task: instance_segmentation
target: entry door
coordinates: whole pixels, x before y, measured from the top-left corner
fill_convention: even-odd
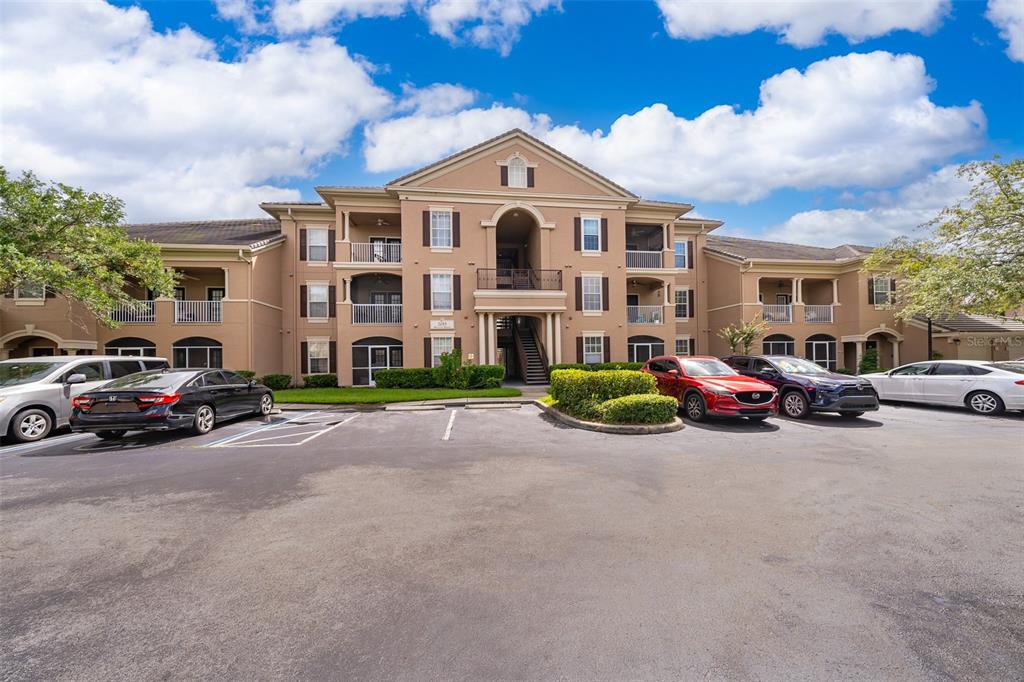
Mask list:
[[[375,386],[374,374],[376,370],[385,369],[390,367],[389,346],[369,346],[369,359],[370,363],[369,372],[369,386]]]
[[[639,306],[639,294],[627,294],[627,306]]]

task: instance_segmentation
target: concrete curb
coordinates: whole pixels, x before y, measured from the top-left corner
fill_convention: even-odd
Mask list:
[[[675,432],[683,429],[684,425],[680,417],[675,417],[673,422],[667,424],[651,425],[631,425],[605,424],[581,420],[570,416],[551,406],[546,405],[539,400],[535,400],[534,404],[553,418],[560,422],[575,428],[603,433],[622,435],[648,435]]]
[[[463,407],[479,404],[494,407],[500,404],[519,406],[533,404],[536,399],[520,396],[515,397],[495,398],[473,397],[418,401],[412,401],[381,404],[319,404],[285,403],[276,404],[276,408],[285,411],[382,411],[394,406],[402,406],[409,407],[416,406]]]

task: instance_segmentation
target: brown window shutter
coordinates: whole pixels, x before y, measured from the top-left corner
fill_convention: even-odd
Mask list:
[[[575,277],[575,308],[578,312],[583,310],[582,277]]]
[[[56,298],[56,292],[52,288],[48,286],[44,286],[44,298]]]
[[[333,263],[336,259],[336,230],[328,230],[328,260]]]
[[[893,293],[896,291],[896,281],[893,277],[890,280],[890,292]]]
[[[431,310],[431,285],[430,274],[423,274],[423,302],[424,310]]]
[[[422,232],[423,246],[429,247],[431,243],[430,211],[425,209],[422,213],[422,221],[423,219]]]
[[[300,374],[308,374],[308,343],[304,341],[300,343]]]
[[[609,303],[609,277],[602,277],[602,306],[604,311],[609,311],[610,308]]]
[[[695,293],[693,289],[687,291],[688,298],[687,308],[688,318],[695,318]]]
[[[508,167],[505,165],[500,165],[500,185],[504,187],[508,187]]]
[[[584,360],[584,352],[583,337],[579,335],[576,339],[576,343],[577,363],[583,364]]]
[[[610,337],[606,336],[603,339],[603,354],[604,362],[611,362],[610,345]]]
[[[329,341],[329,372],[336,374],[337,372],[337,341]]]
[[[608,222],[607,218],[601,218],[601,250],[607,253],[608,249]]]
[[[460,224],[460,212],[455,211],[452,215],[452,243],[453,247],[460,247],[461,238],[460,233],[461,233]]]
[[[535,169],[532,167],[527,167],[527,187],[532,189],[535,185]]]
[[[300,317],[307,317],[307,289],[306,285],[301,285],[299,295],[299,306],[300,310],[299,313]]]
[[[303,261],[307,260],[307,233],[306,229],[299,229],[299,260]]]
[[[870,305],[874,304],[874,276],[869,276],[867,280],[868,302],[869,306]]]
[[[424,367],[429,368],[432,366],[432,358],[431,337],[425,337],[423,346],[424,350]]]
[[[337,312],[336,308],[337,304],[336,293],[336,286],[331,284],[328,288],[329,296],[329,317],[337,317]]]
[[[454,339],[453,344],[455,349],[457,349],[461,351],[462,347],[462,338],[457,336]]]
[[[581,217],[576,216],[578,217],[574,217],[574,251],[582,251]]]
[[[694,256],[695,242],[692,240],[687,241],[686,254],[686,261],[687,269],[694,269]]]
[[[457,274],[452,276],[453,310],[461,310],[461,275]]]

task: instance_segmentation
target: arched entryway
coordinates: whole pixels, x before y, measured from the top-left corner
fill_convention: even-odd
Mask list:
[[[814,362],[833,371],[837,369],[837,340],[832,336],[825,334],[817,334],[807,338],[805,342],[805,357]]]
[[[49,356],[66,355],[66,351],[59,350],[59,345],[55,340],[37,335],[20,335],[3,344],[3,355],[7,358],[14,359]]]
[[[352,344],[352,385],[375,386],[374,372],[382,369],[397,368],[403,367],[403,345],[401,341],[390,337],[377,336],[364,338],[356,341]]]
[[[544,289],[537,280],[541,266],[541,242],[540,227],[533,213],[523,208],[512,208],[500,216],[496,223],[494,269],[494,289]]]
[[[630,336],[627,341],[628,353],[628,362],[644,362],[652,357],[663,355],[665,354],[665,345],[664,340],[656,337],[645,335]]]
[[[874,350],[877,354],[879,369],[886,370],[895,368],[900,365],[899,346],[901,337],[894,332],[886,330],[876,330],[866,335],[864,343],[864,353]]]
[[[156,347],[154,343],[142,338],[136,337],[123,337],[107,342],[105,345],[104,353],[108,355],[145,356],[152,357],[156,356]]]
[[[770,355],[796,355],[795,346],[795,338],[783,334],[773,334],[766,337],[762,340],[762,353]]]
[[[177,341],[172,346],[173,366],[177,368],[223,368],[223,348],[220,342],[207,337],[188,337]]]

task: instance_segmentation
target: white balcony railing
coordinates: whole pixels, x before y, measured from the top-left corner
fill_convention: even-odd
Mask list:
[[[400,325],[402,321],[402,304],[352,304],[352,324]]]
[[[147,324],[155,322],[155,312],[154,301],[148,300],[143,301],[141,300],[133,304],[122,304],[112,309],[110,315],[112,320],[126,324]]]
[[[631,305],[627,307],[627,320],[628,324],[642,324],[658,325],[663,324],[663,318],[664,310],[662,306],[652,305]]]
[[[175,323],[182,324],[219,324],[222,320],[222,301],[188,300],[175,300]]]
[[[642,251],[626,250],[626,268],[663,268],[662,251]]]
[[[833,305],[805,305],[804,314],[804,320],[808,323],[833,323]]]
[[[762,315],[765,322],[772,323],[792,323],[792,304],[763,304],[763,308]]]
[[[356,263],[401,263],[401,243],[352,243],[351,247],[352,251],[351,262]]]

